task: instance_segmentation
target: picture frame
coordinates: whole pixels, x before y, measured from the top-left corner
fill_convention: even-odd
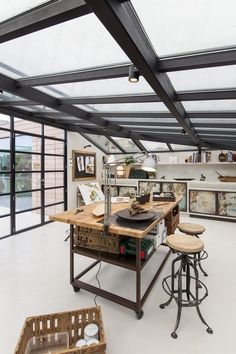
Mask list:
[[[96,153],[93,151],[85,149],[81,150],[72,150],[72,179],[73,181],[84,180],[89,180],[96,179]]]

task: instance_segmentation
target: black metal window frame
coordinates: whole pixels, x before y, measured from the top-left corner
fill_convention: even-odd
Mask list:
[[[22,232],[24,232],[49,223],[50,221],[46,219],[45,208],[52,207],[58,205],[63,205],[63,209],[67,210],[67,131],[60,127],[64,132],[64,138],[53,137],[45,134],[45,126],[48,124],[36,122],[32,120],[33,123],[39,123],[41,126],[41,130],[40,134],[26,132],[15,127],[15,117],[11,115],[9,116],[10,124],[9,128],[4,128],[0,127],[0,131],[4,131],[9,133],[10,141],[9,149],[0,149],[0,152],[8,153],[10,157],[10,167],[8,171],[0,171],[0,176],[6,174],[10,176],[10,188],[9,192],[0,194],[0,198],[3,196],[9,196],[10,208],[9,207],[10,212],[5,214],[0,215],[0,219],[10,218],[9,233],[0,237],[0,240]],[[20,171],[16,169],[15,158],[17,154],[22,154],[40,157],[40,169]],[[40,187],[34,188],[27,190],[16,191],[16,178],[18,173],[23,174],[38,174],[40,179]],[[40,192],[40,206],[24,209],[16,210],[16,200],[17,196],[26,193],[32,193],[35,192]],[[16,136],[22,136],[39,137],[41,141],[40,151],[25,151],[17,148],[15,144]],[[16,219],[17,215],[38,210],[40,211],[40,223],[19,229],[16,228]],[[50,187],[45,187],[45,173],[63,173],[63,184]],[[47,190],[55,190],[58,189],[63,189],[63,200],[52,203],[45,204],[45,194]],[[51,153],[45,153],[45,140],[57,141],[63,143],[63,154]],[[58,157],[63,158],[62,169],[50,169],[45,170],[45,156]],[[53,127],[52,125],[47,125]]]

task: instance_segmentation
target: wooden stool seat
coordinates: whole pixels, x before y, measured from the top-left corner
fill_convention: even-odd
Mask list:
[[[172,234],[167,237],[166,242],[168,246],[178,252],[193,254],[193,253],[197,253],[201,252],[204,248],[204,244],[202,240],[196,237],[191,236],[187,235],[182,235]]]
[[[189,235],[197,235],[202,234],[205,230],[205,229],[202,225],[198,224],[190,223],[182,223],[178,224],[177,228],[182,232]]]

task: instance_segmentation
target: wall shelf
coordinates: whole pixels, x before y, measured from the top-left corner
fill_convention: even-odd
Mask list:
[[[197,162],[195,163],[159,163],[158,162],[157,167],[160,166],[173,166],[184,165],[188,166],[201,165],[205,165],[203,166],[210,165],[236,165],[236,162],[207,162],[205,163],[201,162]]]

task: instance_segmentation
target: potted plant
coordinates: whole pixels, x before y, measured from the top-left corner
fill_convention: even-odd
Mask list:
[[[129,176],[130,171],[131,167],[136,161],[133,156],[127,156],[125,159],[125,171],[124,178],[128,178]]]

